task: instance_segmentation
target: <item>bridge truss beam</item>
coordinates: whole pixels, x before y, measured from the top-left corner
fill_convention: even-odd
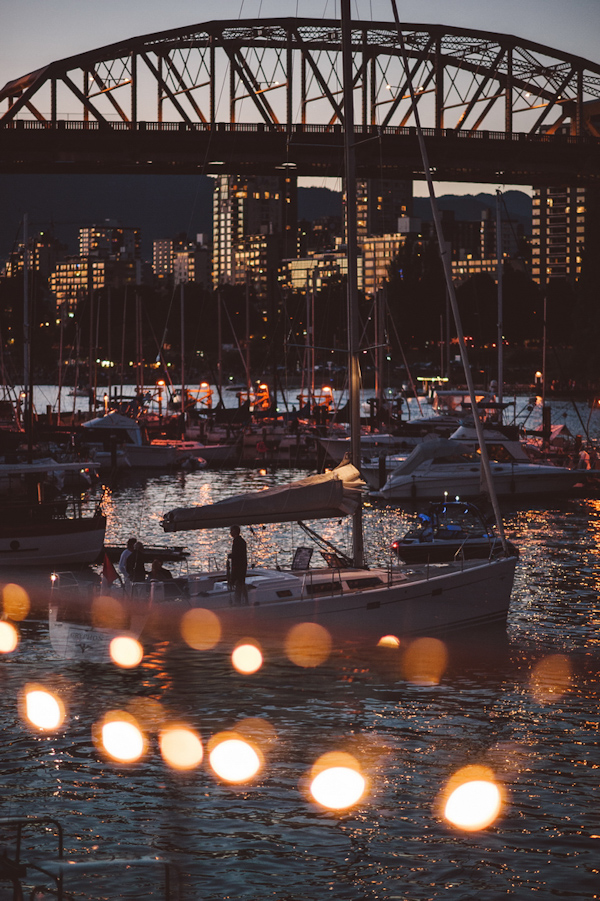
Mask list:
[[[61,60],[9,82],[0,92],[0,169],[8,171],[100,171],[216,171],[213,165],[264,168],[271,159],[270,169],[295,162],[298,174],[317,174],[322,168],[339,174],[336,133],[343,124],[342,97],[341,29],[338,20],[285,19],[216,21],[132,39]],[[437,172],[461,169],[453,160],[455,140],[461,141],[469,180],[487,180],[492,171],[511,171],[510,182],[521,183],[518,173],[524,166],[526,183],[546,178],[546,171],[564,164],[581,179],[597,178],[595,157],[600,139],[600,65],[514,36],[440,26],[405,24],[403,30],[422,123],[444,144],[447,160],[441,150]],[[419,171],[411,162],[411,129],[414,119],[394,23],[357,21],[352,23],[353,85],[361,129],[356,139],[371,142],[362,151],[365,172]],[[496,151],[501,134],[505,149],[498,154],[484,145],[486,131],[493,135]],[[319,161],[316,136],[307,137],[313,127],[330,156]],[[536,166],[536,150],[542,141],[547,143]],[[393,153],[408,153],[408,159],[394,162]]]

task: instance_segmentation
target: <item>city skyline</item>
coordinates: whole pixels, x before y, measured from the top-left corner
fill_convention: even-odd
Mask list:
[[[143,3],[133,0],[125,5],[109,0],[102,5],[102,15],[90,16],[89,7],[73,0],[57,0],[51,4],[35,0],[24,0],[3,11],[4,27],[0,35],[0,85],[54,61],[135,36],[220,19],[290,17],[334,18],[339,16],[339,0],[307,0],[302,4],[295,0],[282,3],[269,0],[223,0],[219,7],[219,16],[212,15],[214,9],[185,0],[174,0],[167,7],[153,0]],[[600,3],[596,0],[574,0],[568,5],[558,0],[532,0],[525,6],[517,0],[506,0],[501,4],[484,3],[473,0],[458,0],[450,7],[439,0],[408,0],[397,3],[401,21],[428,24],[435,23],[511,34],[581,56],[595,62],[600,59],[596,38],[600,30]],[[371,0],[352,4],[353,18],[387,21],[393,19],[390,0]],[[440,183],[440,193],[476,193],[494,188],[510,189],[513,185],[459,184]],[[339,188],[335,183],[320,179],[300,179],[300,184]],[[427,194],[425,183],[415,183],[415,195]]]

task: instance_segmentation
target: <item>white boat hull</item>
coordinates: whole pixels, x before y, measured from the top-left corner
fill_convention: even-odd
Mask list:
[[[396,477],[392,474],[377,494],[387,500],[438,500],[447,495],[451,497],[457,496],[463,499],[476,497],[482,494],[482,486],[480,466],[466,466],[464,472],[457,472],[455,467],[436,466],[433,472],[431,468],[422,473],[417,472]],[[582,473],[551,466],[540,466],[536,464],[502,464],[492,463],[492,473],[496,492],[499,497],[507,497],[564,493],[572,490],[575,485],[582,481]]]
[[[509,608],[516,561],[515,557],[491,560],[473,560],[405,570],[395,568],[392,582],[386,570],[327,570],[309,570],[301,574],[256,570],[249,571],[247,579],[249,602],[247,606],[232,606],[233,595],[224,581],[213,581],[208,573],[190,582],[191,597],[186,601],[162,602],[154,595],[155,612],[163,611],[163,618],[176,628],[181,613],[193,606],[211,609],[220,618],[224,635],[233,633],[278,638],[297,623],[312,622],[320,624],[328,630],[334,641],[351,640],[372,644],[388,634],[403,637],[453,631],[506,621]],[[365,579],[381,584],[361,589],[352,588]],[[334,587],[342,582],[342,591]]]

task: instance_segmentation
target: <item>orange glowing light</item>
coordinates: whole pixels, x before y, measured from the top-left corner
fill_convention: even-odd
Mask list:
[[[25,715],[31,724],[44,731],[54,731],[61,726],[65,718],[65,709],[61,699],[51,692],[40,686],[29,685],[25,687],[24,693],[25,707]]]
[[[200,737],[194,730],[182,725],[170,725],[162,730],[159,736],[159,745],[163,758],[168,765],[179,770],[189,770],[198,766],[203,758],[203,747]]]
[[[92,621],[95,627],[116,630],[124,630],[127,626],[127,616],[123,605],[118,599],[108,596],[100,596],[93,599],[91,611]]]
[[[210,743],[209,760],[211,767],[217,776],[225,781],[236,784],[247,782],[253,778],[259,771],[262,765],[262,757],[257,747],[235,732],[228,732],[215,735]]]
[[[407,649],[403,657],[402,666],[405,678],[412,683],[420,685],[438,685],[447,665],[448,655],[444,643],[438,639],[423,637],[412,642]]]
[[[530,685],[532,693],[539,703],[550,703],[560,699],[569,689],[572,677],[572,671],[570,661],[563,655],[558,654],[547,656],[537,663],[530,677]]]
[[[134,717],[122,711],[111,711],[105,715],[99,726],[98,733],[98,742],[103,750],[111,757],[118,762],[130,763],[139,760],[146,751],[146,739]]]
[[[30,609],[30,600],[27,591],[19,585],[14,583],[8,583],[3,588],[2,593],[4,612],[7,617],[13,620],[20,621],[26,618]]]
[[[400,647],[400,640],[397,636],[391,635],[385,635],[380,638],[378,642],[378,646],[383,647],[397,648]]]
[[[182,617],[180,627],[182,637],[186,644],[196,650],[207,650],[216,646],[221,638],[221,625],[219,619],[215,613],[209,610],[201,608],[195,608],[186,612]]]
[[[332,810],[342,810],[353,806],[359,802],[366,790],[366,781],[355,758],[346,752],[330,752],[319,758],[311,769],[310,793],[315,801],[322,806]]]
[[[232,663],[234,667],[239,673],[250,674],[257,672],[261,667],[263,663],[263,656],[259,647],[255,644],[247,642],[236,646],[231,656]]]
[[[135,638],[128,636],[119,636],[112,639],[110,643],[109,650],[111,658],[115,664],[124,668],[133,668],[139,665],[143,658],[144,651],[142,645]]]
[[[16,649],[19,641],[19,636],[17,630],[13,624],[5,621],[0,621],[0,653],[10,653]]]
[[[485,829],[495,821],[499,814],[502,806],[502,793],[495,781],[492,771],[483,766],[467,766],[456,773],[450,780],[446,789],[443,815],[453,825],[466,831],[474,831]]]
[[[331,653],[332,641],[330,634],[325,628],[316,623],[306,622],[294,626],[288,633],[285,640],[285,649],[288,657],[295,665],[305,668],[317,667],[325,662]]]

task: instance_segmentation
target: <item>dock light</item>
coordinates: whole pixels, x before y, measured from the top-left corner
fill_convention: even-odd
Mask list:
[[[65,706],[59,697],[42,686],[33,684],[25,685],[22,699],[25,718],[37,728],[43,731],[54,731],[61,726],[65,718]]]
[[[236,732],[223,732],[214,736],[209,743],[209,758],[210,766],[218,777],[227,782],[237,784],[246,782],[252,779],[260,770],[263,762],[262,755],[257,747]]]
[[[0,653],[10,653],[15,650],[18,645],[19,639],[19,635],[17,629],[12,623],[4,621],[0,621]]]
[[[105,393],[103,397],[104,404],[104,408],[105,416],[108,412],[108,408],[109,398],[107,393]]]
[[[355,805],[364,795],[367,785],[366,781],[360,770],[357,760],[351,755],[345,752],[330,752],[319,758],[311,769],[310,793],[314,800],[323,807],[333,810],[343,810]]]
[[[503,800],[500,788],[495,781],[493,772],[487,767],[472,765],[461,769],[450,779],[444,793],[443,816],[453,825],[466,831],[475,831],[487,828],[499,815]]]
[[[385,635],[380,638],[377,644],[378,647],[400,648],[400,640],[397,636],[391,635]]]

